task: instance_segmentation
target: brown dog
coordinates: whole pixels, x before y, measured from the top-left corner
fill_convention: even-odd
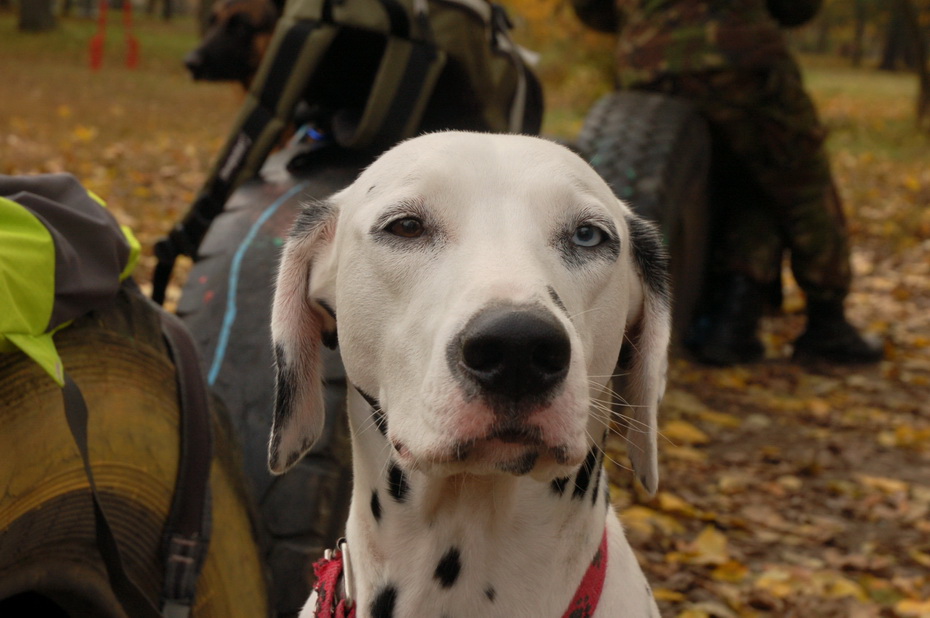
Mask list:
[[[184,63],[195,80],[218,81],[237,81],[247,88],[255,74],[263,56],[283,7],[284,0],[218,0],[213,6],[206,31],[200,44],[185,56]]]

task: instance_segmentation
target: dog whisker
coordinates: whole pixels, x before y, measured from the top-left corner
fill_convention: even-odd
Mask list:
[[[593,438],[590,433],[586,432],[588,436],[594,443],[598,450],[603,456],[606,460],[611,462],[615,466],[619,468],[624,471],[633,472],[632,468],[621,463],[615,460],[606,450],[606,449],[595,440]]]

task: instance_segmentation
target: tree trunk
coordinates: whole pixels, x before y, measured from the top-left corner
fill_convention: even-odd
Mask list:
[[[928,57],[927,44],[920,22],[918,11],[911,0],[894,0],[895,9],[902,17],[905,25],[904,30],[906,37],[907,47],[919,80],[919,90],[916,111],[918,125],[930,131],[930,75],[927,64]]]
[[[891,14],[889,20],[879,69],[889,71],[896,71],[902,63],[905,68],[915,68],[915,63],[914,43],[911,37],[911,29],[909,24],[910,14],[913,8],[908,1],[904,2],[893,0],[890,7]]]
[[[855,0],[854,13],[855,11],[855,18],[854,37],[851,55],[851,62],[854,67],[860,67],[862,63],[863,53],[863,45],[866,17],[866,8],[863,0]]]
[[[815,49],[818,54],[827,54],[830,50],[830,29],[832,21],[828,10],[823,10],[817,19],[817,36]]]
[[[52,10],[53,6],[53,0],[22,0],[20,8],[20,13],[19,30],[26,32],[42,32],[51,30],[57,27],[57,22]]]

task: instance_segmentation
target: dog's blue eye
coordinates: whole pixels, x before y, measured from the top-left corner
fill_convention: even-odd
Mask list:
[[[605,241],[605,233],[598,227],[591,225],[582,225],[576,229],[572,237],[572,242],[581,247],[594,247]]]
[[[385,228],[387,232],[399,237],[408,238],[417,238],[423,235],[424,231],[424,226],[420,220],[412,217],[408,217],[393,221]]]

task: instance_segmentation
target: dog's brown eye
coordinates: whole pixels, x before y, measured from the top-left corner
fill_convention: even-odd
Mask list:
[[[419,238],[424,232],[424,228],[422,222],[415,218],[403,218],[395,221],[388,225],[386,229],[390,234],[405,238]]]

